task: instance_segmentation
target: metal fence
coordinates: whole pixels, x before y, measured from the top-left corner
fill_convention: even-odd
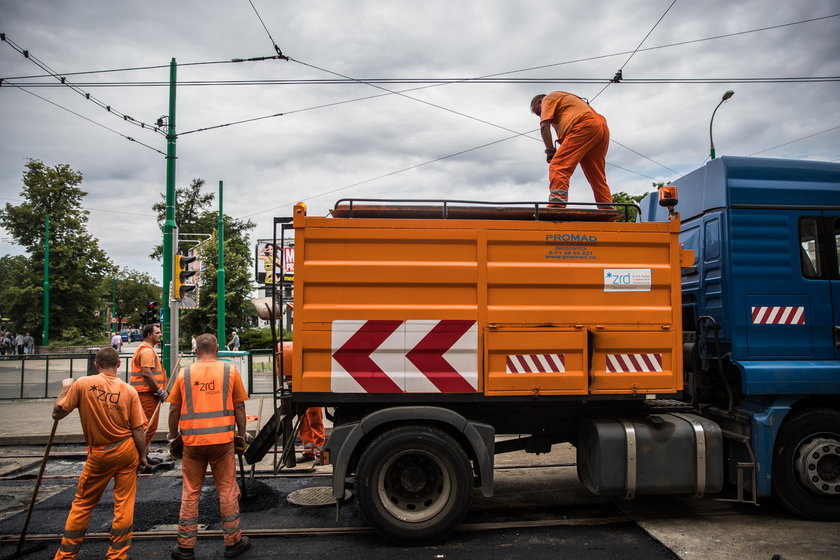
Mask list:
[[[86,354],[41,354],[0,357],[0,399],[20,399],[55,398],[59,394],[62,378],[77,378],[96,373],[93,363],[94,352]],[[247,386],[251,395],[270,395],[273,391],[273,358],[271,349],[259,349],[248,352],[242,377],[247,377]],[[127,382],[129,378],[132,353],[121,353],[121,364],[118,371],[120,377]],[[196,360],[195,354],[184,354],[181,358],[180,366],[184,366]]]

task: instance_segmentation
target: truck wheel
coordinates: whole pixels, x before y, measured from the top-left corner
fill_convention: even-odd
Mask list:
[[[402,426],[386,432],[375,438],[362,453],[357,469],[356,486],[361,509],[369,524],[387,539],[402,544],[424,544],[443,538],[462,520],[469,506],[472,490],[471,469],[469,459],[460,444],[444,431],[428,426]]]
[[[773,488],[775,497],[788,510],[805,518],[828,521],[840,520],[840,412],[829,409],[814,409],[802,413],[786,421],[779,432],[774,460]]]

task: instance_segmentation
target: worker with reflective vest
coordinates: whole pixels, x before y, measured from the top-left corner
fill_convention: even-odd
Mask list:
[[[99,374],[76,379],[69,378],[64,380],[52,414],[53,419],[60,420],[78,408],[88,454],[55,559],[73,559],[77,557],[85,536],[91,514],[109,483],[113,479],[114,518],[111,524],[109,546],[105,557],[109,560],[121,560],[127,558],[133,535],[132,530],[136,491],[137,470],[146,466],[144,429],[146,420],[136,391],[116,375],[120,360],[118,352],[107,346],[97,352],[94,363]]]
[[[161,342],[162,334],[158,324],[144,326],[143,333],[144,339],[136,350],[131,363],[130,385],[138,392],[143,409],[149,422],[149,426],[146,434],[146,443],[147,453],[153,437],[157,430],[159,415],[158,404],[166,399],[166,373],[154,347]],[[149,464],[160,464],[161,459],[154,457],[147,457]]]
[[[209,463],[219,499],[226,558],[237,556],[250,548],[249,538],[241,533],[239,515],[240,490],[236,482],[236,471],[234,453],[234,437],[247,439],[245,407],[247,395],[240,375],[235,365],[217,360],[218,344],[216,337],[210,334],[203,334],[196,338],[197,361],[181,369],[169,395],[169,440],[175,440],[179,433],[183,441],[182,473],[183,477],[182,499],[179,517],[178,541],[171,551],[172,558],[179,560],[195,559],[194,548],[196,544],[200,494],[206,470]]]

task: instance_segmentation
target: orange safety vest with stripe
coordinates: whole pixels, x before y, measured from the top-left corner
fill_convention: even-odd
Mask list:
[[[148,392],[152,392],[151,388],[142,375],[142,370],[139,360],[141,353],[151,351],[154,356],[154,367],[152,373],[159,388],[166,388],[166,376],[160,359],[152,345],[145,341],[140,344],[133,357],[131,364],[131,372],[129,384],[136,389],[137,393]]]
[[[192,373],[191,368],[199,363],[189,365],[181,369],[183,373],[176,382],[180,385],[181,399],[180,431],[184,444],[190,446],[224,444],[233,441],[236,425],[234,411],[232,378],[230,369],[232,364],[225,362],[202,364],[201,372]]]

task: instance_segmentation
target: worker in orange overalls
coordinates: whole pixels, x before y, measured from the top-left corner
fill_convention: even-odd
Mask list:
[[[531,111],[540,118],[540,132],[546,148],[546,160],[549,164],[550,204],[556,207],[565,207],[567,201],[570,179],[577,165],[581,166],[594,194],[595,201],[601,203],[612,203],[611,192],[606,180],[605,170],[606,158],[609,142],[609,131],[605,118],[592,109],[586,101],[571,93],[556,91],[547,95],[541,94],[534,97],[531,102]],[[559,147],[555,149],[551,131],[552,126],[555,130]]]
[[[108,560],[126,559],[131,542],[136,490],[137,471],[146,467],[144,430],[146,422],[137,391],[116,376],[120,361],[119,354],[110,346],[97,351],[95,362],[98,374],[77,379],[64,379],[52,415],[55,420],[60,420],[78,407],[85,440],[88,445],[88,455],[66,523],[62,541],[54,559],[72,559],[77,557],[86,532],[90,516],[109,482],[114,478],[114,518],[111,525],[110,542],[106,556]]]
[[[166,398],[166,374],[155,348],[162,340],[162,335],[159,325],[146,325],[143,330],[144,340],[135,351],[131,364],[130,384],[138,392],[143,409],[149,421],[149,426],[146,435],[146,448],[148,452],[151,441],[157,430],[159,414],[154,414],[158,408],[158,403],[162,403]],[[153,465],[161,463],[161,459],[147,456],[148,463]]]
[[[318,407],[312,407],[307,409],[301,419],[301,424],[299,434],[304,447],[303,453],[296,458],[298,463],[310,462],[320,458],[320,452],[325,442],[325,437],[322,408]]]
[[[191,560],[195,558],[194,549],[196,544],[200,494],[208,463],[219,497],[221,518],[225,545],[224,558],[236,557],[250,548],[249,538],[241,533],[239,515],[240,490],[236,482],[236,470],[234,456],[234,437],[247,439],[245,405],[248,397],[236,366],[217,360],[218,346],[217,338],[210,334],[203,334],[196,338],[197,361],[181,369],[169,396],[169,440],[175,440],[179,433],[183,441],[183,456],[182,463],[183,485],[177,544],[172,548],[171,555],[174,560]]]

